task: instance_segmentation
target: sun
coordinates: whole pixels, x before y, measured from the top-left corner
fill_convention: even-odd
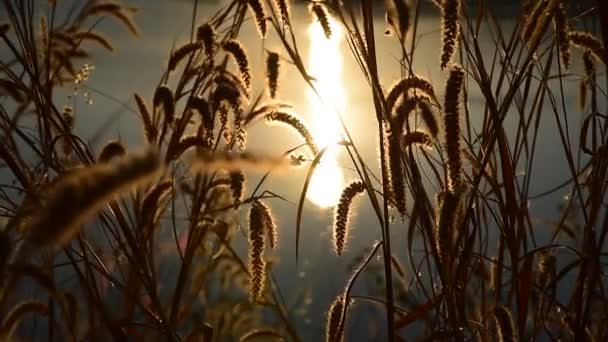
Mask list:
[[[335,144],[341,140],[341,126],[336,112],[344,113],[346,102],[346,95],[342,78],[343,62],[341,47],[342,33],[340,27],[333,18],[329,18],[332,34],[331,38],[327,38],[321,26],[317,22],[311,25],[309,31],[310,44],[309,53],[309,71],[315,78],[315,83],[319,96],[311,89],[307,92],[312,114],[312,134],[317,144],[320,148],[329,146],[320,163],[315,170],[307,194],[307,198],[320,207],[327,207],[334,206],[339,200],[344,183],[344,177],[343,172],[337,162],[340,150]]]

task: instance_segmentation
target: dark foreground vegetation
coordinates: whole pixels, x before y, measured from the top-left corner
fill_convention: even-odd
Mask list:
[[[300,235],[302,209],[308,182],[327,147],[317,146],[305,123],[281,99],[281,70],[294,69],[312,89],[316,88],[297,47],[288,0],[235,0],[224,3],[212,17],[196,17],[198,1],[194,0],[190,39],[167,49],[167,67],[157,71],[159,80],[152,99],[133,94],[141,122],[141,148],[130,151],[118,139],[92,146],[72,131],[77,109],[55,103],[57,91],[82,84],[91,72],[89,50],[93,44],[112,51],[112,39],[96,28],[101,20],[110,20],[138,36],[135,12],[126,2],[97,0],[77,1],[2,0],[0,30],[0,213],[5,218],[0,235],[0,338],[72,341],[142,340],[149,341],[302,340],[300,320],[280,295],[280,280],[270,276],[274,261],[266,256],[284,227],[277,227],[268,199],[277,197],[262,180],[244,187],[249,171],[267,174],[298,166],[309,169],[298,207],[296,237]],[[309,3],[311,16],[331,36],[328,14],[342,24],[348,44],[364,76],[375,111],[379,165],[360,156],[357,137],[350,135],[344,124],[342,147],[360,178],[347,186],[335,211],[333,236],[336,254],[341,255],[348,243],[349,217],[353,201],[369,201],[374,216],[383,239],[372,242],[341,293],[326,311],[326,341],[356,340],[346,332],[358,302],[369,302],[383,310],[377,340],[468,340],[491,341],[546,340],[604,341],[608,339],[606,268],[608,149],[605,70],[608,59],[608,6],[605,1],[585,2],[562,0],[522,1],[513,29],[499,25],[492,7],[484,1],[433,0],[443,45],[436,67],[446,73],[446,83],[433,84],[414,68],[420,1],[389,0],[380,9],[374,0],[350,1],[329,0]],[[564,155],[570,178],[553,191],[568,193],[549,231],[540,229],[528,207],[531,185],[544,175],[532,172],[537,153],[537,136],[550,121],[562,144],[554,147]],[[270,35],[280,38],[282,49],[265,52],[267,89],[252,89],[250,64],[238,34],[245,19],[255,19],[261,40]],[[261,155],[248,151],[248,127],[260,120],[284,125],[287,133],[301,135],[303,146],[282,155]],[[377,61],[374,18],[386,14],[388,32],[402,51],[399,61]],[[382,291],[356,296],[350,291],[375,256],[382,256]],[[378,70],[398,62],[402,77],[396,80],[380,79]],[[469,93],[483,94],[482,112],[470,113]],[[234,247],[234,237],[245,233],[250,252],[243,256]],[[406,231],[408,246],[391,244],[391,232]],[[479,44],[480,33],[490,35],[495,46],[490,49]],[[577,94],[569,94],[563,82],[575,80],[580,84]],[[579,111],[566,110],[566,98],[578,98]],[[505,121],[514,122],[515,132],[506,132]],[[424,254],[413,254],[415,240]],[[296,258],[303,247],[295,239]]]

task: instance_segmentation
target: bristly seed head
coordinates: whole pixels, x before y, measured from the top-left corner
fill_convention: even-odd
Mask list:
[[[461,173],[462,164],[460,146],[460,95],[462,90],[464,79],[464,70],[458,65],[454,65],[450,71],[450,74],[446,84],[446,89],[444,107],[444,119],[445,147],[448,159],[448,187],[449,191],[454,192],[461,182]]]
[[[327,39],[330,39],[332,33],[329,21],[328,15],[324,6],[322,3],[314,3],[310,6],[310,10],[317,19],[323,29],[325,35]]]
[[[343,316],[345,313],[345,301],[343,293],[337,297],[331,305],[329,309],[327,314],[326,329],[326,335],[325,342],[337,342],[341,341],[341,325]]]
[[[251,78],[248,58],[246,53],[242,45],[238,41],[234,40],[231,40],[223,44],[223,49],[231,55],[233,56],[237,65],[243,81],[247,88],[250,88],[251,84]]]
[[[262,1],[263,0],[247,0],[251,11],[255,17],[258,30],[262,38],[266,37],[267,31],[267,27],[266,16]]]
[[[210,23],[204,23],[197,28],[197,40],[202,41],[207,56],[212,56],[214,52],[215,45],[216,33],[213,27]]]
[[[266,67],[268,90],[270,96],[273,100],[276,96],[278,85],[279,70],[280,66],[279,54],[275,52],[269,52],[266,62]]]
[[[456,51],[460,37],[460,32],[461,0],[443,0],[441,9],[442,21],[442,38],[441,69],[445,69],[452,59]]]
[[[354,181],[347,186],[343,191],[338,204],[335,210],[333,227],[334,247],[337,254],[341,255],[345,247],[349,228],[349,219],[352,201],[356,195],[365,192],[365,184],[361,181]]]

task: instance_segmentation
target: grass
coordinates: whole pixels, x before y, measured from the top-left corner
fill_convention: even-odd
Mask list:
[[[51,2],[4,0],[2,6],[0,75],[0,158],[5,176],[0,182],[0,205],[6,222],[0,233],[0,339],[27,338],[25,327],[37,326],[36,333],[51,340],[128,340],[149,338],[162,341],[303,340],[302,321],[285,302],[273,273],[274,260],[267,255],[284,227],[277,227],[269,199],[285,200],[264,187],[269,175],[302,163],[308,168],[296,212],[295,258],[299,259],[303,208],[310,180],[327,148],[317,146],[305,124],[281,101],[281,69],[295,69],[317,96],[317,85],[300,53],[287,0],[228,1],[208,18],[197,18],[198,0],[193,0],[190,39],[167,51],[167,66],[158,72],[159,80],[151,100],[133,93],[141,123],[141,152],[126,149],[118,138],[94,147],[73,131],[75,108],[57,106],[54,95],[65,87],[85,82],[90,72],[88,49],[94,44],[113,51],[111,38],[96,30],[100,21],[110,19],[137,36],[136,9],[117,1]],[[373,305],[384,312],[376,340],[481,340],[485,341],[550,340],[600,341],[608,339],[605,274],[606,260],[608,160],[605,70],[608,59],[608,6],[603,1],[578,3],[563,0],[523,1],[513,29],[501,26],[491,3],[450,0],[434,1],[443,48],[435,66],[445,74],[446,83],[429,82],[412,66],[422,57],[417,50],[422,1],[389,0],[381,5],[371,0],[356,2],[321,1],[310,4],[311,18],[331,37],[328,15],[343,25],[346,40],[366,82],[376,121],[380,167],[360,156],[361,141],[350,133],[342,113],[338,113],[344,134],[340,143],[358,177],[345,189],[335,214],[335,247],[340,259],[348,243],[349,215],[354,197],[370,203],[370,212],[357,213],[374,218],[382,240],[365,242],[369,247],[355,264],[352,276],[327,310],[326,341],[357,340],[348,327],[361,313],[357,304]],[[279,155],[260,155],[248,149],[247,132],[253,124],[262,121],[282,123],[288,134],[298,133],[306,150],[304,158],[294,149]],[[546,194],[534,195],[530,189],[544,176],[536,171],[539,136],[553,127],[569,179]],[[280,40],[281,50],[265,52],[267,70],[254,72],[239,37],[244,20],[255,20],[261,40],[270,35]],[[548,235],[529,208],[530,200],[542,201],[558,191],[568,193]],[[385,11],[389,32],[402,53],[397,61],[379,61],[375,29]],[[380,282],[359,296],[351,291],[362,275],[377,272]],[[397,80],[381,79],[381,69],[398,67],[402,76]],[[470,94],[480,93],[484,101],[480,112],[471,113]],[[240,234],[249,241],[249,256],[240,255],[236,243]],[[252,75],[264,75],[268,89],[253,89]],[[245,189],[252,170],[265,173],[256,184]],[[579,97],[580,111],[572,114],[565,99]],[[407,236],[407,246],[390,241],[397,230]],[[579,81],[579,94],[571,94],[565,82]],[[482,32],[494,43],[489,51],[478,38]],[[374,270],[371,260],[382,254],[382,269]]]

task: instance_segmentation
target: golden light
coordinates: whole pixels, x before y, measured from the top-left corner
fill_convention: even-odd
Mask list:
[[[311,25],[309,29],[310,46],[309,51],[309,68],[310,72],[316,80],[315,85],[320,97],[309,88],[308,95],[312,116],[312,133],[316,143],[321,148],[329,146],[319,165],[316,169],[312,177],[307,194],[307,198],[320,207],[328,207],[337,204],[341,194],[344,183],[344,176],[342,170],[337,163],[337,158],[341,148],[333,145],[341,139],[341,126],[336,112],[344,113],[346,98],[342,76],[341,29],[335,20],[330,17],[330,25],[332,29],[332,37],[328,39],[320,25],[316,22]]]

